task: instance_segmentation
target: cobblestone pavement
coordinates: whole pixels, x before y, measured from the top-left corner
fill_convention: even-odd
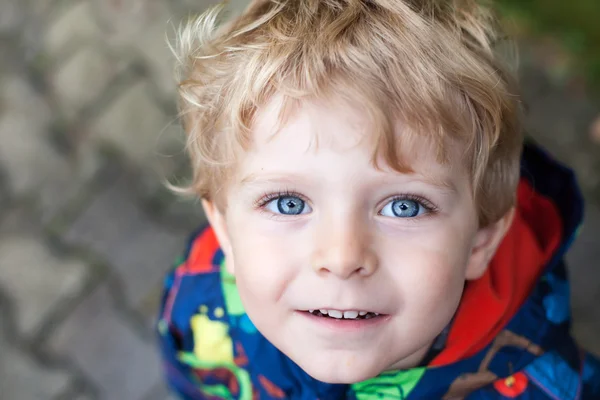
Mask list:
[[[174,88],[171,78],[172,60],[164,37],[182,17],[205,8],[209,0],[0,0],[0,386],[2,399],[17,400],[44,399],[58,400],[93,399],[162,400],[170,398],[161,380],[151,327],[160,291],[161,278],[182,249],[186,234],[204,220],[196,202],[176,198],[163,187],[163,178],[185,175],[186,166],[182,151],[182,135],[175,119]],[[532,134],[558,156],[576,168],[589,203],[585,228],[570,257],[574,281],[573,302],[576,335],[589,347],[600,353],[600,269],[590,260],[600,260],[600,146],[592,142],[587,131],[600,110],[576,84],[553,73],[544,48],[525,46],[522,73],[531,107],[528,122]]]

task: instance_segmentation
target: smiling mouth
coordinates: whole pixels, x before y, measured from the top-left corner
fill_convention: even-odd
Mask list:
[[[328,310],[323,309],[319,310],[307,310],[306,312],[318,317],[338,319],[339,320],[361,320],[374,318],[380,316],[381,314],[373,312],[359,311],[348,311]]]

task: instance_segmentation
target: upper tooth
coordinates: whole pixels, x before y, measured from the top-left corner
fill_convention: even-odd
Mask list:
[[[349,319],[355,319],[360,314],[356,311],[345,311],[343,314],[344,318]]]
[[[308,309],[309,313],[313,313],[315,311],[313,310],[309,310]]]
[[[364,316],[368,313],[364,311],[360,311],[359,314],[360,316]]]
[[[327,314],[331,317],[339,319],[341,319],[343,315],[342,312],[335,310],[327,310],[326,314]]]
[[[328,310],[322,309],[318,310],[324,315],[327,315],[328,314]]]

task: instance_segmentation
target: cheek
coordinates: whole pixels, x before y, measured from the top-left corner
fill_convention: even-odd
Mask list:
[[[248,229],[246,233],[243,229],[234,228],[234,234],[231,238],[235,268],[234,274],[242,297],[250,303],[261,303],[263,307],[269,307],[282,299],[287,287],[297,273],[302,264],[295,252],[301,245],[295,242],[292,247],[290,242],[280,235],[275,236],[256,234],[255,229]]]
[[[399,248],[397,242],[388,243],[386,252],[389,266],[386,270],[398,288],[403,298],[404,307],[422,315],[431,315],[453,313],[460,299],[464,287],[466,266],[470,252],[470,241],[463,235],[458,235],[450,230],[437,229],[407,242]]]
[[[465,280],[464,275],[464,268],[462,264],[455,264],[449,258],[436,255],[429,254],[421,256],[419,267],[407,274],[404,284],[406,291],[406,297],[410,303],[413,299],[424,307],[424,312],[433,311],[446,303],[454,303],[461,295]]]

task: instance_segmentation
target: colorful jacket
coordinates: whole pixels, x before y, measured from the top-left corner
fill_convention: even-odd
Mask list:
[[[186,255],[166,279],[158,329],[166,376],[171,388],[184,399],[296,399],[300,400],[371,399],[508,399],[555,400],[600,399],[600,361],[579,348],[569,333],[570,323],[569,286],[563,256],[574,238],[582,218],[582,199],[572,172],[554,161],[538,148],[526,144],[522,160],[522,177],[518,190],[518,206],[515,220],[483,278],[468,283],[451,326],[436,342],[437,349],[423,366],[408,370],[387,372],[366,381],[349,385],[322,383],[309,376],[261,335],[245,313],[237,291],[234,278],[222,268],[223,257],[211,228],[202,229],[192,237]]]

